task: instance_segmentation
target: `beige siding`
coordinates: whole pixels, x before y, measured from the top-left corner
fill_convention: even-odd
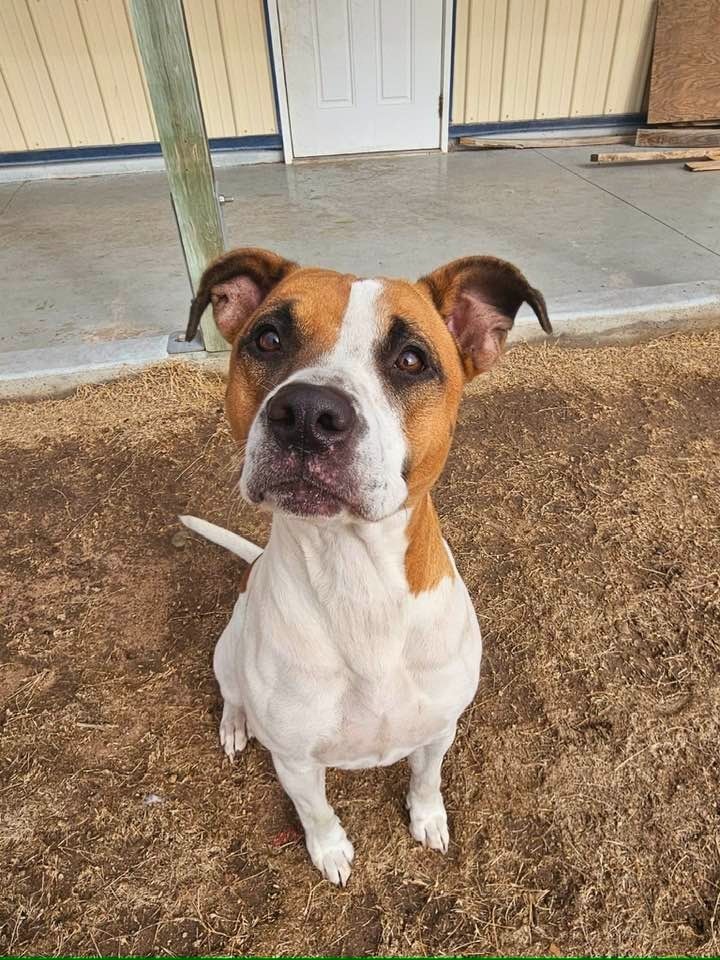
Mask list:
[[[656,0],[623,0],[605,106],[605,113],[619,113],[632,112],[645,106],[646,87],[653,43]]]
[[[502,84],[501,107],[501,120],[508,121],[524,118],[535,113],[543,40],[546,6],[545,0],[509,0]]]
[[[92,60],[86,42],[75,0],[28,0],[28,7],[65,124],[70,142],[74,146],[111,143],[112,139]]]
[[[655,0],[458,0],[456,10],[452,116],[453,123],[474,123],[641,112],[651,48]]]
[[[455,55],[455,79],[453,87],[453,114],[463,114],[454,107],[460,96],[463,100],[465,113],[469,115],[500,115],[507,12],[507,0],[465,0],[458,3],[456,10]],[[459,67],[464,68],[462,76],[458,77]],[[462,55],[458,55],[458,50],[462,50]]]
[[[21,151],[26,150],[28,146],[18,120],[3,74],[0,71],[0,143],[7,145],[4,149],[12,151]]]
[[[263,4],[261,0],[217,0],[217,4],[224,43],[225,59],[231,93],[236,134],[240,136],[249,134],[277,132],[272,76]]]
[[[69,146],[70,142],[67,130],[33,23],[26,0],[3,0],[0,4],[0,64],[12,108],[22,131],[28,149]],[[11,112],[7,105],[3,110],[3,114]]]
[[[147,142],[155,139],[149,103],[146,98],[138,56],[134,47],[129,11],[125,3],[117,0],[76,0],[90,57],[92,61],[105,110],[113,143]]]
[[[210,137],[229,136],[225,131],[234,130],[234,122],[230,90],[218,15],[215,0],[184,0],[184,5],[189,36],[194,58],[207,132]]]
[[[533,118],[552,118],[569,116],[572,96],[582,15],[582,4],[576,0],[548,0],[536,109]]]
[[[0,151],[144,142],[158,138],[130,14],[130,0],[0,0]],[[273,90],[262,0],[183,0],[209,137],[228,137],[277,132]]]

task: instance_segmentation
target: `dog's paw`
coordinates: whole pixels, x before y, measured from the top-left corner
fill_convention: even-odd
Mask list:
[[[410,803],[410,832],[414,839],[426,847],[447,854],[449,843],[449,833],[446,813],[441,800],[439,805],[431,810],[427,809],[419,810]]]
[[[225,753],[232,762],[236,755],[243,751],[247,743],[246,723],[244,711],[239,707],[225,701],[219,731],[220,743]]]
[[[322,840],[306,838],[307,848],[313,863],[326,879],[337,886],[345,886],[351,874],[351,865],[354,858],[354,850],[342,827],[338,826],[337,832],[329,839]]]

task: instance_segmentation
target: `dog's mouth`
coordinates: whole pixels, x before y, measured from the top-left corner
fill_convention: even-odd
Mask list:
[[[295,452],[286,452],[281,456],[271,456],[256,466],[247,479],[244,492],[250,501],[262,507],[301,517],[329,518],[344,513],[360,518],[365,517],[363,507],[352,480],[352,472],[345,464],[338,464],[328,459],[303,456]]]
[[[344,511],[357,515],[360,513],[356,505],[346,496],[324,484],[303,475],[291,480],[276,481],[266,487],[260,494],[256,501],[274,509],[300,517],[332,517]]]

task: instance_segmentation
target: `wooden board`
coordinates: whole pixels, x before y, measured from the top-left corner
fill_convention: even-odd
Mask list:
[[[648,111],[648,124],[720,118],[720,0],[659,0],[656,26]]]
[[[482,150],[501,149],[534,149],[597,145],[630,144],[634,142],[631,134],[625,135],[604,135],[580,137],[552,138],[539,138],[504,140],[489,139],[482,137],[459,137],[460,145]]]
[[[697,127],[673,127],[669,128],[638,129],[635,141],[636,146],[651,146],[656,147],[667,146],[686,147],[707,146],[720,148],[720,129]]]
[[[510,149],[523,149],[524,145],[521,141],[493,140],[473,137],[460,137],[458,143],[463,146],[483,150]]]
[[[223,251],[223,234],[220,210],[215,190],[214,176],[181,0],[132,0],[132,10],[139,47],[143,61],[169,183],[173,207],[193,291],[196,290],[206,265]],[[206,311],[201,322],[205,350],[219,352],[230,348],[216,327],[210,312]]]
[[[720,159],[720,150],[716,151],[705,148],[682,150],[662,150],[630,151],[619,153],[595,153],[590,156],[591,163],[638,163],[677,160],[697,160]]]
[[[685,169],[695,172],[720,171],[720,159],[716,160],[713,160],[697,162],[689,162],[685,164]]]

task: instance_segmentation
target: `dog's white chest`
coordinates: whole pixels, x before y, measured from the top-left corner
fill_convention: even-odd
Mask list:
[[[326,766],[357,768],[391,764],[447,733],[473,697],[477,685],[481,651],[480,631],[465,586],[459,578],[445,578],[435,589],[413,597],[405,591],[380,598],[380,585],[367,581],[345,601],[308,602],[307,586],[288,582],[279,592],[261,565],[250,584],[250,596],[241,598],[216,656],[216,672],[222,688],[229,672],[238,686],[252,732],[272,753]]]
[[[415,676],[404,662],[382,677],[361,678],[349,672],[344,679],[339,714],[325,734],[321,734],[312,752],[315,759],[324,765],[345,768],[360,768],[392,764],[406,756],[419,746],[432,741],[452,724],[455,704],[440,701],[437,686],[432,676]]]

